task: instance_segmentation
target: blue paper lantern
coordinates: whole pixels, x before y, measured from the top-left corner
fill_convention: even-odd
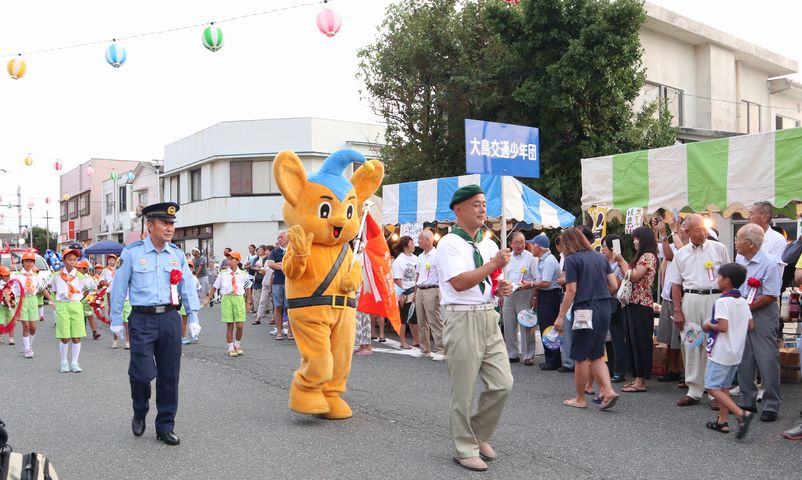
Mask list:
[[[126,60],[127,56],[126,50],[121,46],[113,43],[106,49],[105,56],[107,62],[113,67],[118,68],[124,64]]]

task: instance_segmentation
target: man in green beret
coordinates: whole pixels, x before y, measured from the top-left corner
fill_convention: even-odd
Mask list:
[[[445,307],[443,340],[451,383],[449,414],[450,429],[455,451],[453,460],[466,469],[477,471],[488,470],[485,461],[495,460],[496,454],[489,441],[496,427],[513,382],[505,344],[499,326],[499,317],[494,296],[511,296],[512,284],[506,280],[500,280],[494,292],[491,275],[509,262],[510,250],[500,250],[492,240],[484,236],[484,226],[486,219],[486,201],[482,189],[477,185],[468,185],[457,190],[449,204],[456,216],[456,222],[451,232],[439,241],[436,259],[440,271],[439,282],[442,302]],[[477,376],[481,377],[487,388],[480,394],[476,414],[471,414]]]

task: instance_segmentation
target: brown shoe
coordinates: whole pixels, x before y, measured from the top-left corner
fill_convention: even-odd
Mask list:
[[[479,441],[479,454],[481,459],[485,461],[492,461],[496,460],[497,456],[495,451],[491,445],[487,442]]]
[[[533,366],[534,364],[534,359],[530,358],[531,359],[525,359],[524,361],[524,365],[527,366]]]
[[[709,405],[711,410],[718,411],[720,410],[720,405],[717,399],[713,398],[712,400],[711,398]]]
[[[486,463],[479,457],[460,458],[454,457],[454,462],[458,464],[464,468],[473,471],[486,471],[488,467]]]
[[[686,406],[694,405],[700,403],[700,400],[686,395],[676,402],[677,406],[685,407]]]

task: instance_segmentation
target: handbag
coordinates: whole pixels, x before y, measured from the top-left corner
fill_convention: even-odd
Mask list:
[[[633,291],[633,287],[632,283],[630,279],[631,274],[631,270],[626,273],[626,274],[621,283],[616,295],[618,299],[622,306],[626,306],[630,301]]]

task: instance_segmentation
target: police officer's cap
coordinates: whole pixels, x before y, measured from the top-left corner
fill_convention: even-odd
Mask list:
[[[181,207],[175,202],[165,202],[150,205],[143,208],[141,213],[148,219],[156,219],[156,218],[171,222],[175,222],[176,218],[176,214]]]

